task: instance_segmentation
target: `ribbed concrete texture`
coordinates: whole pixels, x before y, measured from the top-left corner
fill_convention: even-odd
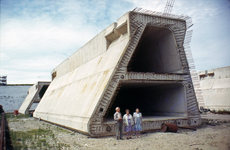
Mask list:
[[[59,65],[52,71],[52,81],[50,85],[35,111],[34,116],[43,120],[64,126],[92,136],[115,135],[115,123],[113,119],[113,115],[117,106],[121,108],[122,115],[126,109],[130,109],[131,114],[138,106],[143,115],[143,131],[156,129],[160,129],[162,122],[176,123],[179,126],[200,126],[200,115],[189,68],[186,52],[189,42],[185,42],[186,48],[184,44],[185,35],[188,29],[191,25],[191,18],[187,16],[168,15],[166,16],[162,13],[158,13],[136,9],[125,14],[115,22],[105,29]]]
[[[204,108],[212,110],[221,111],[230,111],[230,66],[228,66],[226,67],[219,68],[208,70],[200,71],[199,73],[201,89],[202,91],[205,104]]]
[[[24,114],[28,114],[30,109],[34,103],[39,103],[46,91],[50,83],[50,82],[39,81],[30,88],[29,87],[28,94],[25,99],[20,108],[19,109],[19,113]]]

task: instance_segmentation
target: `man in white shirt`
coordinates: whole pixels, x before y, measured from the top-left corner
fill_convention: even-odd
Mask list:
[[[122,138],[122,131],[123,123],[122,116],[120,112],[120,108],[118,107],[116,107],[115,111],[116,109],[116,113],[114,115],[114,120],[117,121],[116,128],[116,137],[118,141],[119,139],[119,130],[120,132],[120,140],[124,140]]]

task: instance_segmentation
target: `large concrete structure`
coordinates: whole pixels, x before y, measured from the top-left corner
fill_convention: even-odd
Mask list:
[[[39,103],[46,91],[50,83],[51,82],[44,81],[40,81],[36,83],[33,86],[28,89],[28,94],[25,99],[20,108],[19,109],[19,113],[24,114],[28,114],[30,109],[34,103]]]
[[[203,94],[205,105],[203,106],[205,109],[209,109],[213,111],[213,110],[218,111],[230,111],[230,66],[226,67],[225,67],[208,70],[200,71],[199,73],[201,88]]]
[[[144,116],[143,121],[143,130],[160,129],[162,123],[165,122],[175,123],[179,126],[196,126],[200,125],[200,116],[198,106],[190,73],[189,66],[186,56],[186,51],[189,41],[185,42],[185,37],[191,24],[190,17],[171,15],[163,16],[165,14],[136,9],[125,14],[114,23],[109,26],[72,55],[59,65],[52,71],[52,75],[53,79],[50,85],[34,113],[34,117],[85,133],[91,136],[111,135],[115,135],[115,123],[113,120],[113,115],[115,111],[115,107],[119,106],[123,114],[127,108],[134,112],[136,107],[139,107]]]

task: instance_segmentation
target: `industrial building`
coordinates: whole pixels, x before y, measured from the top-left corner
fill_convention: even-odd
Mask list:
[[[115,122],[113,118],[115,107],[119,106],[123,115],[126,109],[130,109],[131,113],[138,107],[143,115],[143,131],[160,129],[163,122],[175,123],[179,126],[184,127],[199,126],[201,122],[195,90],[190,72],[192,68],[189,65],[190,58],[188,53],[190,40],[189,39],[190,33],[189,29],[192,25],[191,18],[187,16],[165,14],[141,9],[135,9],[132,11],[128,12],[97,35],[91,40],[52,70],[52,81],[35,111],[33,116],[48,122],[54,123],[70,129],[78,131],[91,136],[115,135]]]
[[[7,76],[0,76],[0,86],[5,85],[7,85]]]

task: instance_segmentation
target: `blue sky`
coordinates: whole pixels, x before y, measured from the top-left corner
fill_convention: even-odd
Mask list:
[[[8,83],[34,83],[38,81],[46,81],[51,80],[50,72],[60,63],[109,25],[114,22],[125,13],[136,7],[140,7],[151,10],[163,12],[167,0],[107,0],[18,0],[1,0],[1,54],[0,75],[8,75]],[[230,1],[228,0],[175,0],[174,6],[172,12],[174,14],[182,14],[191,16],[194,22],[191,48],[197,70],[203,70],[227,66],[230,65]]]

